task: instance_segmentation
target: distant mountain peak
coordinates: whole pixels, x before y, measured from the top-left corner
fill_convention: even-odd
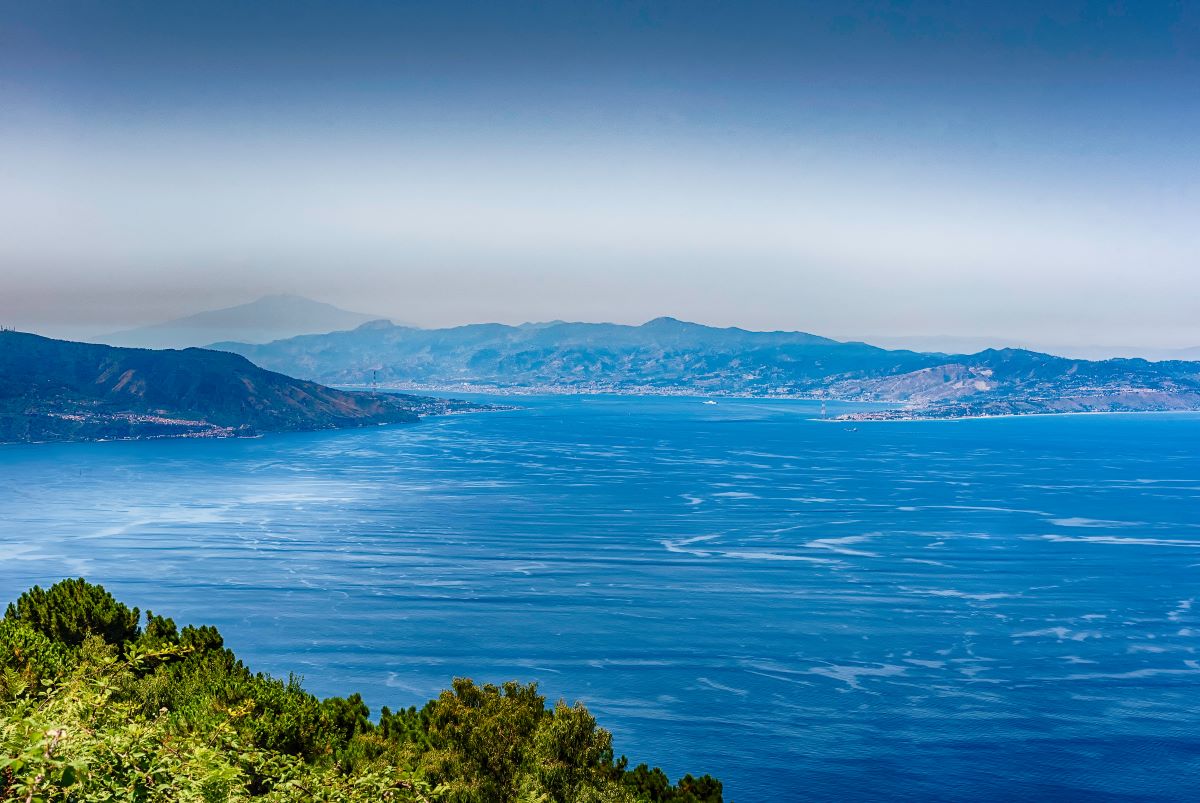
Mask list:
[[[686,327],[699,327],[704,325],[685,321],[679,319],[671,316],[659,316],[641,325],[644,327],[653,328]]]
[[[521,324],[516,328],[521,329],[544,329],[557,326],[568,325],[567,321],[560,319],[555,319],[555,320],[540,322],[526,322]]]
[[[367,321],[355,327],[355,331],[387,330],[398,327],[390,319],[382,318]]]
[[[352,329],[366,322],[378,320],[380,316],[348,311],[327,303],[290,293],[280,293],[263,296],[249,302],[225,308],[205,311],[165,322],[114,333],[95,339],[110,345],[149,348],[173,348],[202,347],[220,341],[264,343],[300,335]]]

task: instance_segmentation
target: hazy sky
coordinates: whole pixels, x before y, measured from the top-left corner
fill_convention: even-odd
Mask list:
[[[833,336],[896,334],[1007,335],[1033,341],[1200,345],[1200,3],[1159,2],[605,2],[160,2],[0,0],[0,323],[43,331],[105,331],[288,291],[421,325],[562,318],[638,322],[664,314],[716,324],[809,330]]]

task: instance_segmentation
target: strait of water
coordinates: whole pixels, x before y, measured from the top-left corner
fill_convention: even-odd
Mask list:
[[[520,398],[521,410],[429,420],[412,426],[215,441],[172,441],[0,447],[0,592],[9,600],[30,585],[82,574],[127,601],[188,623],[214,623],[253,669],[297,674],[320,696],[360,691],[373,709],[420,704],[461,674],[485,681],[537,680],[548,697],[585,701],[630,760],[658,763],[671,774],[712,772],[733,801],[1031,800],[1200,801],[1200,415],[1081,416],[847,425],[812,420],[817,408],[804,402],[612,397]]]

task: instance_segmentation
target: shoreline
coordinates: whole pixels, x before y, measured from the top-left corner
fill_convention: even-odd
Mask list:
[[[1124,410],[1102,411],[1070,411],[968,415],[950,416],[917,416],[886,418],[853,418],[809,419],[832,423],[853,424],[935,422],[960,421],[970,421],[996,419],[1081,416],[1132,415],[1172,415],[1189,414],[1200,415],[1200,410],[1196,409],[1186,410]]]
[[[680,398],[825,402],[849,405],[876,405],[884,408],[881,412],[900,409],[904,403],[822,396],[783,394],[744,394],[729,392],[699,393],[694,389],[686,388],[621,390],[605,389],[579,389],[558,387],[535,387],[501,388],[477,386],[470,388],[439,386],[388,385],[378,387],[379,392],[393,391],[407,393],[458,393],[505,397],[520,396],[621,396],[648,398]],[[1200,415],[1200,409],[1179,409],[1175,410],[1079,410],[967,415],[912,415],[889,417],[869,417],[871,413],[849,413],[844,415],[865,417],[849,417],[809,418],[813,421],[845,424],[962,421],[993,419],[1095,415],[1190,414]],[[359,391],[363,386],[336,386]]]
[[[591,388],[583,389],[565,388],[560,386],[505,388],[490,386],[474,386],[468,387],[446,386],[380,385],[374,388],[361,385],[328,385],[336,389],[359,391],[392,392],[411,394],[428,393],[463,394],[506,397],[515,396],[609,396],[715,399],[728,399],[802,401],[858,405],[878,405],[896,407],[902,403],[862,399],[850,399],[828,396],[766,393],[738,393],[726,391],[702,392],[692,388],[649,388],[611,389]]]
[[[132,436],[61,438],[38,440],[0,440],[0,449],[9,447],[109,443],[128,443],[173,440],[200,440],[209,441],[252,440],[281,435],[345,431],[366,430],[376,427],[413,426],[427,420],[482,413],[506,412],[521,409],[516,406],[490,405],[477,407],[473,409],[453,409],[440,412],[420,414],[415,421],[380,421],[349,425],[293,429],[285,429],[238,432],[236,428],[222,428],[218,431],[170,434],[153,434]]]

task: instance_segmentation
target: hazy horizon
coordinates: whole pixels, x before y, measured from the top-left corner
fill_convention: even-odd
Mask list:
[[[0,210],[1,324],[61,335],[92,336],[287,292],[422,326],[563,319],[638,323],[664,315],[720,326],[803,330],[841,339],[946,336],[1057,344],[1182,348],[1200,345],[1200,194],[1200,16],[1195,5],[1064,2],[952,7],[920,2],[569,5],[361,4],[353,15],[327,3],[177,6],[125,2],[106,4],[10,4],[0,24]]]
[[[107,330],[100,332],[72,327],[44,327],[27,331],[54,338],[157,348],[178,348],[187,345],[200,345],[227,340],[262,343],[294,336],[290,334],[265,335],[273,325],[289,328],[288,324],[278,319],[280,308],[272,308],[267,319],[246,319],[242,325],[260,325],[263,336],[248,339],[229,334],[230,320],[226,317],[199,323],[190,319],[258,307],[261,303],[279,299],[293,299],[305,305],[324,302],[291,293],[267,294],[223,309],[205,310],[166,321],[156,321],[122,330]],[[1072,358],[1092,360],[1126,357],[1139,357],[1152,360],[1195,359],[1200,356],[1198,347],[1169,348],[1118,343],[1080,343],[1037,341],[1004,335],[894,334],[837,336],[805,329],[801,326],[787,331],[805,331],[843,341],[863,341],[887,349],[970,354],[992,348],[1012,348],[1034,350]],[[446,329],[474,324],[501,324],[513,326],[540,326],[559,323],[613,324],[638,326],[652,322],[656,318],[672,318],[708,326],[720,326],[670,315],[661,315],[651,319],[626,321],[549,319],[520,321],[478,320],[430,327],[358,310],[347,310],[329,304],[331,309],[344,313],[364,315],[369,321],[386,320],[394,325],[424,329]],[[154,342],[156,329],[188,323],[188,329],[167,328],[169,341],[181,337],[186,343]],[[295,334],[321,333],[354,328],[359,324],[330,327],[308,326]],[[204,328],[212,328],[211,338],[205,341],[194,340]],[[123,342],[122,336],[140,336],[141,342]],[[730,323],[731,328],[754,329]]]

